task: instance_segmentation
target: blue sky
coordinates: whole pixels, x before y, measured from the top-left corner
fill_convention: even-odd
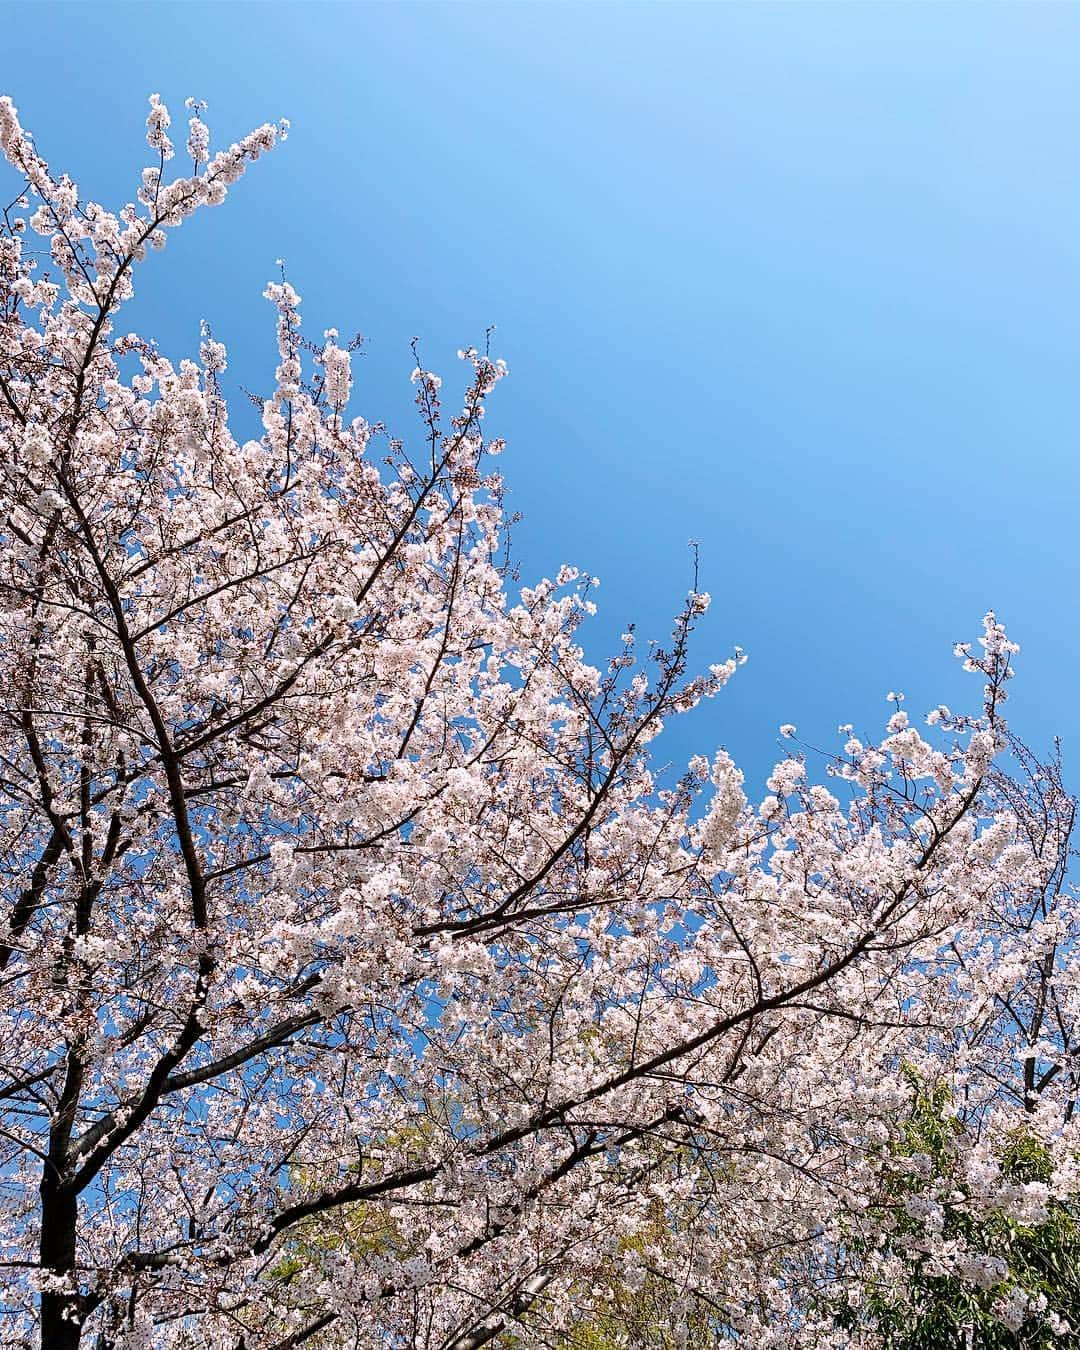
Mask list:
[[[205,212],[144,267],[132,319],[176,358],[194,351],[201,317],[229,344],[235,384],[265,390],[273,366],[272,314],[259,293],[283,255],[314,337],[329,325],[368,337],[356,384],[356,410],[410,433],[409,340],[419,334],[427,365],[456,377],[455,351],[497,324],[493,347],[512,367],[491,409],[491,430],[510,440],[504,460],[524,581],[572,561],[601,576],[600,613],[586,644],[598,660],[632,618],[643,635],[663,635],[690,582],[689,538],[700,541],[703,585],[715,598],[696,650],[703,665],[742,645],[751,658],[728,690],[659,743],[674,762],[725,743],[757,788],[777,751],[776,726],[793,721],[808,740],[832,746],[839,721],[875,730],[889,713],[884,694],[902,688],[912,711],[978,694],[950,656],[953,641],[975,637],[983,611],[993,606],[1022,645],[1012,707],[1013,725],[1038,746],[1061,733],[1073,784],[1080,783],[1077,593],[1080,205],[1080,4],[993,4],[250,3],[10,4],[0,10],[8,53],[1,79],[45,155],[99,201],[130,200],[143,159],[145,95],[160,90],[179,122],[188,93],[207,100],[214,137],[230,141],[259,121],[290,117],[291,140],[251,172],[221,211]]]

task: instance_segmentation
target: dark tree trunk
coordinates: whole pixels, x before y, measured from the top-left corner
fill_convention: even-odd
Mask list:
[[[78,1350],[81,1339],[81,1302],[75,1281],[77,1197],[70,1185],[65,1185],[52,1175],[52,1166],[47,1162],[40,1188],[41,1204],[40,1258],[43,1275],[62,1276],[73,1283],[66,1292],[42,1292],[40,1309],[42,1350]]]

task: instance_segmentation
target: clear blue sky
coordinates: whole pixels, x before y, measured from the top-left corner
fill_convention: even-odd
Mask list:
[[[259,121],[289,116],[292,138],[241,183],[227,206],[187,225],[144,269],[135,319],[176,358],[194,350],[201,316],[229,343],[236,382],[265,389],[274,358],[271,313],[259,292],[284,255],[314,337],[330,324],[369,337],[356,388],[358,410],[409,431],[409,338],[421,335],[426,363],[456,377],[454,353],[496,322],[495,348],[512,366],[492,409],[492,429],[510,439],[505,460],[525,581],[570,560],[601,576],[601,613],[588,644],[597,658],[631,618],[658,636],[690,583],[689,538],[700,540],[704,584],[715,600],[697,648],[703,664],[742,644],[751,658],[729,690],[661,744],[675,762],[724,742],[760,786],[781,721],[830,746],[839,721],[878,728],[889,689],[905,689],[912,711],[962,696],[950,644],[975,635],[983,610],[994,606],[1022,645],[1013,723],[1037,744],[1059,732],[1080,785],[1077,594],[1080,221],[1080,4],[716,4],[7,4],[0,7],[6,56],[1,79],[46,156],[101,201],[129,200],[142,161],[146,93],[160,90],[179,120],[188,93],[207,99],[214,136],[229,141]]]

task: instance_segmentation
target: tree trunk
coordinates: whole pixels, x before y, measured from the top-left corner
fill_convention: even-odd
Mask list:
[[[77,1200],[75,1192],[54,1176],[51,1164],[47,1162],[40,1187],[41,1211],[40,1259],[43,1275],[63,1278],[71,1284],[63,1291],[42,1291],[40,1309],[42,1350],[78,1350],[81,1338],[81,1303],[75,1279]]]

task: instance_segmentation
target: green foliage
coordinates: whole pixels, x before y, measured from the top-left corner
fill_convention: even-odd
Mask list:
[[[648,1271],[640,1289],[632,1290],[622,1280],[616,1262],[613,1258],[605,1264],[593,1289],[583,1293],[581,1301],[583,1316],[561,1343],[560,1350],[707,1350],[716,1344],[715,1321],[705,1304],[691,1295],[685,1299],[679,1312],[672,1306],[677,1303],[679,1291],[660,1275]],[[622,1248],[645,1249],[645,1238],[627,1239]]]
[[[1080,1337],[1080,1215],[1075,1207],[1051,1200],[1046,1222],[1026,1226],[999,1213],[979,1214],[967,1202],[971,1193],[960,1166],[963,1127],[950,1112],[950,1094],[943,1084],[925,1084],[913,1072],[908,1076],[916,1093],[911,1112],[890,1152],[896,1158],[920,1156],[930,1160],[930,1179],[944,1182],[944,1239],[960,1239],[971,1250],[1003,1259],[1009,1268],[1005,1281],[989,1289],[979,1289],[955,1277],[928,1274],[922,1259],[908,1251],[902,1239],[918,1237],[922,1222],[901,1212],[893,1251],[904,1259],[907,1298],[870,1284],[858,1308],[846,1304],[837,1319],[846,1328],[876,1329],[886,1350],[1060,1350]],[[1052,1166],[1045,1144],[1022,1129],[1004,1141],[996,1154],[1004,1179],[1016,1183],[1048,1181]],[[1045,1298],[1049,1310],[1068,1322],[1072,1329],[1065,1341],[1053,1333],[1044,1317],[1032,1317],[1017,1331],[1010,1330],[994,1313],[993,1304],[1010,1288],[1017,1288],[1031,1299]],[[926,1179],[897,1169],[886,1173],[883,1203],[893,1209],[926,1187]]]
[[[678,1207],[656,1200],[651,1203],[648,1224],[635,1235],[621,1238],[614,1252],[599,1257],[590,1278],[579,1281],[572,1295],[579,1316],[568,1331],[553,1341],[559,1350],[713,1350],[723,1341],[725,1326],[717,1308],[700,1291],[686,1290],[664,1276],[650,1260],[688,1218]],[[667,1147],[657,1153],[658,1168],[673,1171],[693,1163],[694,1150],[689,1146]],[[639,1288],[632,1288],[625,1282],[625,1256],[636,1252],[644,1279]],[[505,1332],[497,1344],[505,1350],[523,1350],[538,1343],[527,1335],[523,1340]],[[542,1325],[543,1304],[536,1308],[536,1321]]]

